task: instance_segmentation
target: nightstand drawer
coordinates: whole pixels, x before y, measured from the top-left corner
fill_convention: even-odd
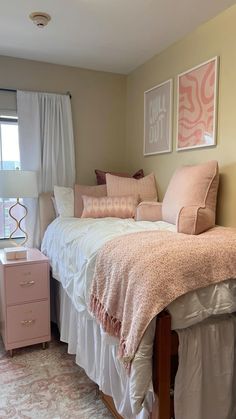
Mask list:
[[[34,264],[27,264],[19,266],[15,266],[7,267],[5,273],[6,300],[6,304],[9,305],[18,304],[34,300],[40,300],[48,297],[48,263],[36,263]]]
[[[48,301],[41,301],[17,306],[7,307],[7,340],[8,344],[12,343],[17,342],[27,341],[31,339],[47,336],[50,334],[49,325],[49,305]]]

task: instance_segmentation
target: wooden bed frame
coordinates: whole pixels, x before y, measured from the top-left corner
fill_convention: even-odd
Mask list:
[[[153,351],[153,383],[154,391],[157,396],[156,401],[153,406],[152,412],[150,415],[150,419],[174,419],[174,380],[178,365],[178,336],[176,332],[171,330],[171,318],[168,312],[162,311],[157,317],[156,328]],[[103,401],[115,418],[119,419],[123,419],[118,413],[115,407],[112,397],[106,395],[100,392]]]

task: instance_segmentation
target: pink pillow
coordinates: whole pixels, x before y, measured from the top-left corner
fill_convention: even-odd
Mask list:
[[[106,184],[106,174],[108,173],[116,176],[132,178],[139,179],[144,177],[144,174],[143,169],[138,170],[133,176],[128,175],[130,174],[124,173],[120,173],[105,171],[95,169],[95,172],[97,181],[97,185]]]
[[[137,197],[139,201],[157,201],[158,196],[157,195],[157,191],[155,177],[153,173],[143,178],[138,180],[131,178],[127,178],[115,176],[110,174],[106,174],[107,190],[107,196],[123,196],[132,195]]]
[[[215,212],[210,209],[205,207],[195,206],[186,206],[188,207],[183,207],[180,211],[178,215],[177,222],[177,232],[182,233],[188,234],[197,235],[206,231],[215,226]]]
[[[152,202],[146,201],[148,202],[143,201],[137,206],[136,211],[135,220],[138,221],[161,221],[162,219],[162,203],[158,202]]]
[[[219,180],[218,161],[211,161],[200,165],[192,166],[185,166],[177,170],[174,174],[169,184],[163,201],[162,210],[162,216],[164,221],[177,225],[177,231],[189,234],[198,234],[214,226],[215,224],[215,216],[217,195]]]
[[[134,196],[116,197],[103,197],[97,198],[89,196],[82,196],[84,208],[82,213],[81,218],[102,218],[106,217],[129,218],[133,218],[135,215],[135,210],[137,205],[137,201]]]
[[[74,189],[74,216],[80,218],[82,214],[83,210],[83,204],[82,195],[88,195],[94,197],[99,197],[106,196],[107,192],[106,185],[92,186],[87,186],[75,184]]]

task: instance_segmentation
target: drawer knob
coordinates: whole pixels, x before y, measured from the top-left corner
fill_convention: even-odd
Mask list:
[[[29,320],[21,320],[21,324],[24,326],[29,326],[33,324],[34,322],[35,324],[35,319],[31,319]]]
[[[29,281],[24,281],[20,282],[20,286],[25,287],[34,285],[35,281],[33,280]]]

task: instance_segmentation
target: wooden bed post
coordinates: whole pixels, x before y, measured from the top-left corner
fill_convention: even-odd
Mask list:
[[[151,419],[171,419],[171,401],[170,397],[171,381],[171,317],[167,312],[163,311],[157,318],[156,327],[156,331],[154,343],[153,354],[153,381],[154,391],[158,396],[158,397],[154,404],[153,409],[151,416]]]

